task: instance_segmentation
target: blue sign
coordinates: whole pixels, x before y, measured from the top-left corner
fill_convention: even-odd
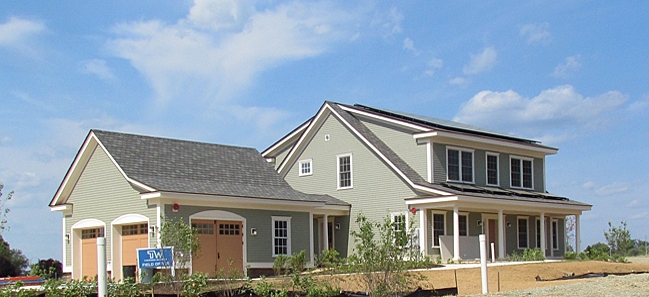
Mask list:
[[[164,248],[138,248],[137,251],[138,264],[138,268],[142,269],[153,268],[171,268],[173,265],[173,247],[166,247]]]

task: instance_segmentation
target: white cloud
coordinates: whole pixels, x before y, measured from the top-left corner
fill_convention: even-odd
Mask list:
[[[426,65],[428,67],[427,68],[424,73],[429,76],[430,76],[434,75],[435,71],[443,66],[443,62],[441,59],[433,58],[432,59],[428,61]]]
[[[248,9],[245,2],[230,2],[222,8],[197,0],[188,17],[170,25],[155,20],[120,24],[113,29],[117,37],[109,42],[108,46],[115,55],[127,59],[151,84],[157,96],[158,104],[163,105],[173,100],[185,100],[189,103],[223,103],[251,84],[255,76],[268,69],[289,61],[317,56],[330,49],[332,45],[352,39],[356,29],[354,25],[358,18],[328,3],[294,3],[284,4],[258,12]],[[223,15],[229,16],[222,20]]]
[[[571,56],[566,58],[564,63],[559,65],[555,67],[554,71],[551,75],[552,77],[566,79],[570,77],[580,69],[582,65],[579,61],[581,57],[580,55]]]
[[[484,49],[481,53],[477,54],[471,54],[470,56],[471,60],[468,64],[464,66],[463,70],[464,74],[477,74],[486,71],[490,70],[495,64],[497,57],[497,53],[494,47],[489,47]]]
[[[504,92],[484,91],[480,92],[462,105],[454,120],[466,123],[489,128],[499,131],[536,138],[554,143],[562,141],[584,132],[594,130],[611,121],[615,111],[619,110],[626,101],[628,97],[618,91],[611,91],[592,97],[586,97],[576,92],[572,86],[565,85],[542,91],[538,96],[531,98],[525,98],[512,90]]]
[[[419,53],[419,52],[415,46],[413,40],[407,37],[406,37],[403,42],[403,49],[410,51],[416,55],[420,54]]]
[[[0,25],[0,46],[18,47],[22,47],[23,44],[28,38],[45,30],[45,26],[42,22],[29,20],[13,17],[12,17],[5,23]]]
[[[83,66],[81,70],[84,73],[97,75],[100,78],[106,80],[111,80],[116,79],[110,67],[108,67],[105,60],[94,59],[92,60],[84,61]]]
[[[449,84],[454,85],[461,86],[465,86],[467,82],[467,80],[465,78],[461,77],[456,77],[449,80]]]
[[[520,32],[520,36],[527,38],[527,44],[533,44],[537,43],[546,45],[550,43],[552,37],[549,31],[548,32],[549,27],[549,23],[546,22],[538,24],[527,24],[521,27]]]
[[[638,219],[647,218],[649,214],[649,212],[645,211],[645,212],[635,214],[630,216],[631,219]]]
[[[614,182],[614,183],[607,185],[602,186],[595,189],[595,193],[600,196],[608,196],[628,191],[629,189],[628,185],[625,183],[618,182]]]

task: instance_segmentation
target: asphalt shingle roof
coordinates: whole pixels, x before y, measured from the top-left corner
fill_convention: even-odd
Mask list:
[[[327,195],[306,194],[293,189],[265,160],[256,149],[250,148],[172,139],[97,130],[91,130],[128,177],[160,191],[242,197],[311,202],[322,202],[333,205],[350,205],[342,201]]]

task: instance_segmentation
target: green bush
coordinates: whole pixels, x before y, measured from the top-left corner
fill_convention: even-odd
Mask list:
[[[0,287],[0,297],[33,297],[38,295],[36,291],[35,290],[25,289],[21,289],[24,285],[22,282],[18,281],[13,284],[4,286],[5,287]]]
[[[523,261],[541,261],[545,260],[545,257],[542,251],[538,248],[533,248],[535,249],[525,249],[523,253]]]
[[[197,273],[193,273],[184,281],[183,288],[181,295],[188,297],[197,297],[201,295],[203,291],[207,286],[207,275],[199,272],[195,272]]]
[[[141,296],[145,294],[140,288],[140,286],[136,283],[134,278],[128,277],[121,283],[117,283],[112,280],[109,282],[107,290],[108,290],[108,296],[115,297],[126,297]]]
[[[578,253],[574,252],[565,252],[564,255],[564,259],[569,260],[577,260],[579,255]]]

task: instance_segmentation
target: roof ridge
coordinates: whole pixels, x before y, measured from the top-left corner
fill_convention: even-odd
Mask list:
[[[96,129],[91,129],[90,132],[96,135],[96,132],[109,134],[120,135],[145,138],[162,140],[176,142],[196,144],[215,146],[236,148],[245,149],[249,149],[257,151],[257,149],[253,147],[224,144],[215,143],[203,141],[182,139],[158,136],[147,135],[143,134],[118,132],[108,130]]]

